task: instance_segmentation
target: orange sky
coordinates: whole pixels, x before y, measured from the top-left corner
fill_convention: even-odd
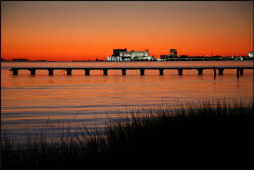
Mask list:
[[[117,1],[78,1],[74,2],[68,1],[33,1],[19,1],[13,2],[9,1],[1,2],[1,57],[6,59],[19,58],[24,58],[32,60],[57,60],[61,61],[105,59],[113,53],[113,49],[118,48],[126,48],[129,50],[140,50],[149,49],[151,55],[153,55],[157,58],[162,54],[169,54],[169,49],[174,48],[178,50],[179,55],[185,54],[190,55],[209,55],[216,54],[224,56],[231,55],[248,55],[248,51],[253,51],[253,1],[247,1],[243,2],[239,1],[206,1],[208,2],[196,1],[191,2],[185,1],[163,1],[159,2],[153,1]]]

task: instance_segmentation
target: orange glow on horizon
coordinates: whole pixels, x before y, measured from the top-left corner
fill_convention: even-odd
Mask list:
[[[253,8],[250,7],[253,2],[142,2],[27,2],[2,2],[2,20],[1,27],[2,31],[1,42],[1,58],[9,60],[13,58],[22,58],[33,60],[65,61],[80,60],[95,60],[96,58],[104,60],[113,54],[113,49],[126,48],[128,51],[133,50],[144,50],[148,49],[150,54],[158,58],[162,55],[168,55],[171,48],[177,49],[179,55],[200,56],[198,55],[207,56],[215,55],[228,56],[247,56],[249,51],[253,51]]]

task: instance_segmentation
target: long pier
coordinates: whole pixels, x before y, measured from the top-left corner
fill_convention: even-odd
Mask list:
[[[169,69],[174,69],[178,71],[178,75],[182,75],[183,74],[183,70],[188,70],[193,69],[197,70],[198,75],[202,75],[204,69],[210,69],[214,70],[214,75],[216,76],[218,70],[218,75],[223,75],[224,70],[227,69],[235,69],[236,71],[236,75],[243,75],[244,69],[254,69],[254,67],[249,67],[243,66],[245,67],[233,66],[235,67],[229,66],[208,67],[196,66],[191,66],[193,67],[185,66],[180,67],[164,66],[119,66],[115,67],[115,66],[100,67],[95,66],[93,67],[13,67],[9,70],[12,71],[13,75],[18,75],[18,71],[21,70],[26,70],[30,71],[31,76],[36,74],[36,70],[48,70],[48,75],[53,75],[55,69],[56,70],[66,70],[66,74],[68,75],[72,75],[72,70],[84,70],[85,75],[90,75],[90,71],[93,70],[103,70],[103,75],[108,75],[108,70],[122,70],[122,75],[126,75],[126,71],[129,70],[140,70],[140,75],[143,76],[145,75],[145,70],[157,70],[159,71],[159,75],[163,75],[164,74],[164,70]]]

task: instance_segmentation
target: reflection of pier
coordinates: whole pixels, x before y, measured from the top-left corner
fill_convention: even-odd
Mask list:
[[[185,66],[187,67],[181,66],[183,67],[177,67],[157,66],[152,66],[148,67],[140,66],[122,66],[116,67],[113,66],[109,67],[11,67],[13,68],[9,70],[13,72],[13,75],[18,75],[18,71],[21,70],[26,70],[30,71],[31,75],[35,75],[36,74],[36,70],[48,70],[48,75],[53,75],[54,70],[66,70],[67,75],[71,75],[72,74],[72,70],[84,70],[86,76],[90,75],[90,70],[102,70],[104,75],[108,75],[108,70],[122,70],[122,75],[126,75],[126,71],[129,70],[140,70],[140,75],[145,75],[145,70],[157,70],[159,71],[159,75],[163,75],[165,69],[173,69],[178,70],[178,75],[182,75],[183,74],[183,70],[188,70],[193,69],[197,70],[198,75],[202,75],[204,69],[210,69],[214,70],[214,73],[215,77],[218,69],[218,75],[223,75],[223,71],[226,69],[235,69],[236,71],[237,76],[242,75],[243,75],[244,69],[254,69],[254,67],[236,67],[228,66],[208,67],[201,67],[195,66],[191,67]]]

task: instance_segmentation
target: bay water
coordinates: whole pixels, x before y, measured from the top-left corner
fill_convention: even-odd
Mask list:
[[[183,70],[183,75],[178,75],[177,69],[169,70],[164,70],[164,75],[160,76],[158,70],[145,70],[145,76],[141,76],[139,70],[127,70],[126,75],[122,76],[121,70],[109,70],[107,76],[103,76],[103,71],[97,70],[91,70],[90,76],[85,76],[84,70],[73,70],[71,76],[67,76],[65,70],[55,70],[53,76],[49,76],[47,70],[37,70],[35,76],[31,76],[29,70],[19,70],[19,75],[13,77],[10,67],[71,67],[98,66],[253,66],[253,61],[169,61],[165,62],[1,62],[1,130],[17,140],[23,140],[27,133],[36,134],[46,127],[57,128],[69,126],[72,128],[77,128],[84,126],[91,128],[103,128],[109,117],[113,117],[117,116],[119,112],[126,113],[130,108],[154,107],[162,105],[163,103],[174,104],[177,102],[192,102],[196,103],[205,99],[214,100],[227,98],[248,102],[253,101],[253,70],[244,69],[244,75],[237,77],[235,69],[228,69],[224,70],[224,75],[214,77],[213,70],[204,70],[202,75],[198,75],[198,70]]]

